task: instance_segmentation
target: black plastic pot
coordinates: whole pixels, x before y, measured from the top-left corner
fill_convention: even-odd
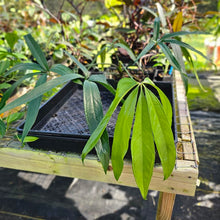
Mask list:
[[[90,136],[90,133],[86,121],[84,113],[83,100],[83,93],[82,88],[72,82],[70,82],[65,86],[56,94],[41,107],[36,121],[29,133],[29,135],[39,137],[37,141],[29,143],[31,147],[48,151],[65,152],[71,152],[81,154],[82,150]],[[160,87],[167,96],[173,106],[174,106],[173,99],[173,88],[171,83],[163,82],[159,82],[155,84]],[[104,114],[108,108],[114,97],[110,92],[102,88],[101,91],[101,95],[103,106]],[[114,113],[107,127],[109,135],[110,144],[112,144],[114,129],[118,114],[120,110],[119,106]],[[175,117],[174,115],[172,128],[175,139],[177,140],[177,137],[175,121]],[[24,124],[23,122],[17,129],[18,133],[22,133]],[[156,89],[152,91],[156,93]],[[92,154],[96,152],[93,150]]]

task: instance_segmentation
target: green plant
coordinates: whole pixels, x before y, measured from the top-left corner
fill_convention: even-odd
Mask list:
[[[122,64],[122,68],[127,72],[129,78],[122,78],[118,83],[116,92],[107,82],[104,75],[91,75],[88,69],[73,56],[67,52],[66,53],[81,70],[83,75],[76,74],[67,67],[61,64],[53,65],[49,67],[42,51],[31,35],[26,35],[25,39],[28,46],[37,63],[28,63],[18,64],[8,71],[8,73],[19,70],[33,70],[33,72],[26,75],[5,92],[0,103],[0,114],[24,103],[28,103],[28,107],[24,129],[21,139],[23,141],[28,132],[31,128],[36,118],[43,94],[53,88],[67,81],[72,80],[83,85],[84,106],[85,114],[89,129],[92,134],[82,152],[82,158],[83,162],[88,153],[95,147],[99,159],[105,172],[107,172],[110,159],[110,149],[106,127],[114,111],[121,102],[122,106],[116,123],[113,144],[111,154],[111,160],[115,177],[118,180],[123,169],[123,160],[129,146],[129,140],[132,132],[131,143],[132,166],[135,179],[143,197],[146,198],[152,174],[155,161],[155,144],[159,155],[163,169],[165,180],[169,177],[175,165],[176,153],[171,127],[172,117],[172,110],[171,105],[168,99],[160,89],[148,78],[143,78],[135,80],[126,68]],[[176,58],[176,53],[171,50],[167,44],[171,44],[193,50],[203,56],[205,56],[189,45],[173,38],[180,35],[193,34],[190,32],[177,32],[160,36],[160,22],[157,17],[154,22],[154,31],[153,36],[147,45],[137,57],[130,48],[123,44],[114,44],[114,47],[119,46],[125,49],[135,64],[141,69],[141,63],[138,61],[153,48],[159,46],[173,67],[181,72],[183,78],[186,83],[186,75],[182,66]],[[6,105],[5,102],[15,87],[19,85],[23,80],[34,75],[39,76],[34,89],[16,100]],[[105,116],[103,114],[101,100],[98,88],[97,83],[101,84],[116,95]],[[47,82],[48,75],[52,72],[62,75]],[[150,88],[155,88],[160,98],[157,98]],[[1,133],[4,133],[4,122],[0,121]]]

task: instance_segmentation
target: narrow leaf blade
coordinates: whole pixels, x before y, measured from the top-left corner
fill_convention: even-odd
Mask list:
[[[133,87],[137,85],[137,82],[129,78],[124,78],[119,81],[118,86],[116,91],[116,95],[108,110],[96,129],[92,134],[86,144],[83,150],[82,155],[82,160],[84,160],[86,156],[94,147],[95,146],[102,135],[113,113],[120,102],[123,98]]]
[[[149,115],[151,124],[156,145],[160,158],[163,167],[164,177],[166,179],[168,178],[173,170],[175,164],[176,156],[176,152],[173,135],[170,123],[168,121],[165,113],[163,109],[163,107],[157,97],[149,90],[145,87],[145,91],[146,99],[148,100],[147,105],[148,103]]]
[[[133,90],[124,103],[119,113],[115,128],[112,149],[112,154],[111,158],[113,169],[114,175],[116,179],[117,180],[118,180],[120,176],[123,169],[123,161],[124,157],[127,152],[128,149],[131,130],[132,125],[134,116],[137,99],[138,91],[139,87],[138,87]]]
[[[103,112],[101,99],[100,95],[99,90],[96,84],[87,80],[85,80],[83,88],[84,105],[84,109],[87,122],[90,132],[92,133],[96,128],[103,117]],[[108,168],[110,155],[110,149],[108,135],[106,131],[105,134],[102,135],[101,140],[99,140],[95,147],[96,149],[97,155],[101,162],[104,170],[106,174]]]
[[[144,96],[143,90],[141,90],[137,105],[133,130],[133,133],[131,143],[132,165],[134,175],[137,185],[139,188],[143,198],[146,199],[150,182],[152,176],[155,158],[155,150],[151,126],[149,116],[149,112],[146,100]]]
[[[47,71],[49,70],[49,68],[46,58],[37,42],[35,41],[31,34],[29,34],[24,36],[26,42],[32,54],[36,59],[37,61],[44,70]]]
[[[35,88],[31,91],[25,94],[14,101],[10,103],[3,107],[0,111],[0,113],[2,113],[9,110],[21,105],[25,103],[29,102],[42,95],[46,92],[57,86],[70,80],[79,79],[77,78],[82,78],[82,76],[78,74],[66,74],[68,75],[61,76],[52,80],[49,81]]]
[[[27,135],[34,123],[37,117],[38,113],[42,98],[42,95],[37,98],[33,100],[28,103],[28,108],[26,116],[26,120],[25,122],[23,131],[21,139],[22,143],[24,140],[24,139]],[[35,87],[37,87],[46,82],[47,78],[47,75],[45,74],[43,74],[39,79],[37,82]]]

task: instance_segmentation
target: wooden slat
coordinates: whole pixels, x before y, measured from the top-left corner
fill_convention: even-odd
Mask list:
[[[86,159],[83,166],[79,155],[69,154],[64,156],[59,154],[40,151],[34,151],[30,149],[18,149],[10,147],[0,148],[0,166],[15,169],[56,175],[61,176],[72,177],[89,180],[105,182],[133,187],[137,187],[132,171],[132,167],[130,162],[125,163],[122,175],[118,181],[115,180],[111,166],[106,176],[104,173],[101,165],[96,158],[92,157]],[[149,188],[155,190],[172,193],[193,196],[195,191],[196,183],[198,176],[198,170],[193,167],[194,162],[178,161],[177,165],[177,169],[175,169],[170,177],[165,182],[163,179],[162,167],[160,166],[154,168],[153,176]]]
[[[172,216],[172,213],[174,205],[176,195],[175,194],[167,193],[160,192],[160,194],[158,204],[156,220],[170,220]]]

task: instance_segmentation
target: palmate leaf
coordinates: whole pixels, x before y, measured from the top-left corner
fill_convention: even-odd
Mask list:
[[[101,99],[100,95],[99,90],[96,84],[87,80],[84,81],[83,92],[84,104],[84,108],[86,119],[90,132],[92,133],[96,128],[103,117],[103,112]],[[106,174],[108,168],[110,156],[110,151],[109,140],[108,135],[106,129],[101,137],[101,140],[98,141],[95,147],[97,154],[98,157],[102,164],[103,168]]]
[[[28,133],[33,125],[37,117],[38,113],[42,98],[42,95],[33,100],[28,103],[28,108],[26,116],[26,120],[24,126],[23,132],[22,134],[21,141],[23,142]],[[36,83],[35,88],[46,82],[47,78],[47,75],[45,74],[43,74],[38,80]]]
[[[0,114],[4,112],[14,108],[23,104],[29,102],[42,95],[46,92],[57,86],[70,80],[72,80],[82,78],[82,76],[78,74],[66,74],[68,75],[61,76],[57,78],[51,80],[35,88],[31,91],[25,94],[14,101],[10,103],[5,106],[0,110]]]
[[[26,42],[32,54],[40,65],[44,70],[44,71],[48,71],[49,69],[49,67],[46,59],[45,56],[40,47],[31,35],[32,34],[29,34],[24,36]]]
[[[136,106],[139,87],[136,87],[127,98],[124,103],[122,107],[118,116],[115,128],[112,148],[111,159],[114,175],[116,179],[117,180],[118,180],[120,176],[123,169],[123,160],[126,154],[128,149],[131,130],[132,125]]]
[[[132,167],[134,175],[137,185],[139,188],[143,198],[146,199],[150,182],[152,176],[155,159],[155,151],[151,125],[149,117],[149,112],[147,102],[142,89],[141,89],[136,111],[132,137],[131,142]]]
[[[154,138],[159,155],[162,165],[163,169],[164,177],[166,180],[170,175],[174,167],[176,158],[176,153],[173,135],[172,131],[171,126],[168,121],[164,110],[163,107],[157,97],[149,90],[145,87],[145,94],[149,111],[149,116]]]
[[[96,129],[92,134],[86,144],[82,152],[82,160],[83,162],[86,156],[94,147],[97,143],[98,141],[101,137],[112,115],[116,108],[123,98],[134,86],[138,85],[138,83],[132,79],[130,78],[124,78],[120,80],[118,84],[115,97],[108,110],[103,118],[99,124]]]

